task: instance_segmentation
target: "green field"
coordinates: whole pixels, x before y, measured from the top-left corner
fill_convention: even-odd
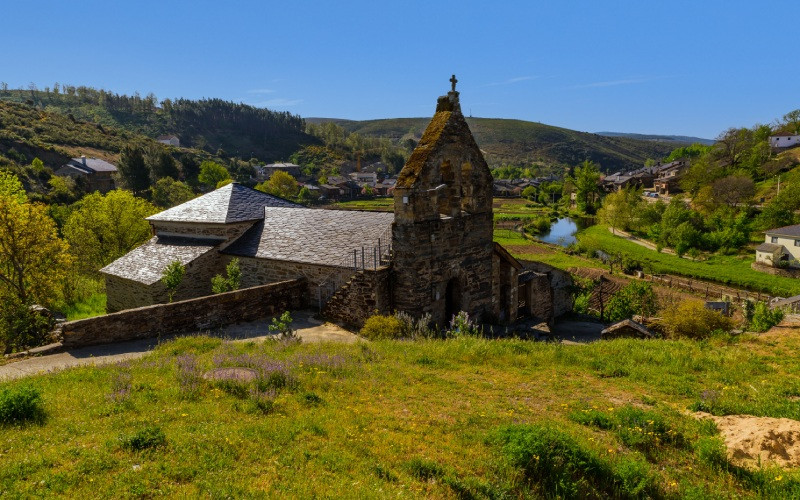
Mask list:
[[[337,202],[331,205],[330,208],[347,210],[385,211],[390,213],[394,208],[394,199],[391,197],[383,197],[365,200],[354,200]]]
[[[730,285],[769,293],[773,295],[787,297],[800,294],[800,280],[770,275],[753,270],[750,266],[755,256],[730,256],[714,255],[703,261],[696,261],[654,251],[609,233],[607,226],[595,225],[578,233],[577,237],[582,246],[591,250],[602,250],[612,254],[623,254],[642,263],[644,270],[649,273],[667,273],[708,280]]]
[[[570,255],[562,250],[530,239],[523,236],[518,232],[508,229],[496,229],[494,233],[494,241],[502,245],[515,257],[522,260],[539,261],[557,268],[565,270],[576,267],[591,268],[600,268],[604,265],[596,259],[590,259],[577,255]]]
[[[799,473],[772,469],[750,472],[728,463],[713,425],[701,424],[683,411],[697,407],[716,414],[740,413],[800,419],[800,378],[800,367],[791,353],[798,351],[797,336],[783,336],[778,342],[747,337],[739,343],[623,340],[574,346],[513,340],[462,339],[418,341],[385,341],[356,344],[225,343],[208,337],[185,338],[164,344],[145,359],[101,368],[85,367],[0,385],[0,416],[4,391],[30,387],[40,391],[45,414],[42,421],[0,426],[0,491],[11,497],[65,496],[74,498],[147,496],[212,497],[334,497],[517,498],[572,491],[578,496],[729,497],[788,497],[800,494]],[[258,382],[211,383],[200,376],[207,370],[227,366],[249,366],[259,374]],[[553,466],[572,466],[561,478]]]

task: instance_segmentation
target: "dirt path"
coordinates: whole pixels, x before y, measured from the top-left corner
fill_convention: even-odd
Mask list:
[[[634,236],[627,232],[622,230],[609,227],[609,231],[614,235],[622,238],[649,249],[654,251],[658,251],[657,246],[650,242]],[[674,251],[668,248],[662,248],[661,253],[676,255]]]
[[[44,373],[49,373],[72,367],[90,365],[104,365],[142,357],[154,349],[158,344],[158,339],[151,338],[118,343],[78,348],[40,356],[32,357],[0,366],[0,381],[16,379]],[[311,311],[300,311],[295,313],[292,325],[303,342],[339,342],[352,343],[360,340],[358,336],[336,325],[315,319]],[[262,341],[272,336],[268,333],[269,319],[254,322],[237,324],[226,327],[211,334],[229,341]],[[169,340],[162,337],[162,341]]]

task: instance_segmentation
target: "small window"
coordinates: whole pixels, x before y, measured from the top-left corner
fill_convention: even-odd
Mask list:
[[[800,247],[800,239],[794,241],[794,246],[796,247]]]
[[[776,244],[778,243],[778,237],[774,236],[772,237],[771,238],[771,243]]]

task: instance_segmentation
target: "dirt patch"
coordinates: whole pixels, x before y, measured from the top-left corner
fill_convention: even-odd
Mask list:
[[[800,467],[800,421],[784,418],[759,417],[744,415],[735,415],[718,417],[705,413],[699,412],[695,414],[698,418],[708,418],[715,422],[728,449],[729,458],[738,465],[751,467],[770,464],[786,468],[793,468]]]

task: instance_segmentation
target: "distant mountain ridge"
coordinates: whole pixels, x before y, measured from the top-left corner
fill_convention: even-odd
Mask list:
[[[599,135],[611,137],[624,137],[639,140],[677,143],[681,144],[691,143],[699,143],[705,145],[710,145],[714,144],[715,140],[690,136],[676,135],[667,135],[647,134],[631,133],[611,132],[604,131],[595,133]]]
[[[535,163],[563,165],[576,165],[587,159],[598,163],[604,171],[638,168],[648,159],[658,160],[667,156],[675,148],[692,142],[644,140],[626,137],[611,137],[520,120],[487,118],[467,118],[468,123],[489,164],[494,167],[507,164],[520,165]],[[418,140],[431,118],[404,118],[365,120],[361,121],[331,118],[310,117],[304,119],[309,123],[333,122],[352,133],[356,132],[366,136],[386,137],[399,142],[410,138]]]

